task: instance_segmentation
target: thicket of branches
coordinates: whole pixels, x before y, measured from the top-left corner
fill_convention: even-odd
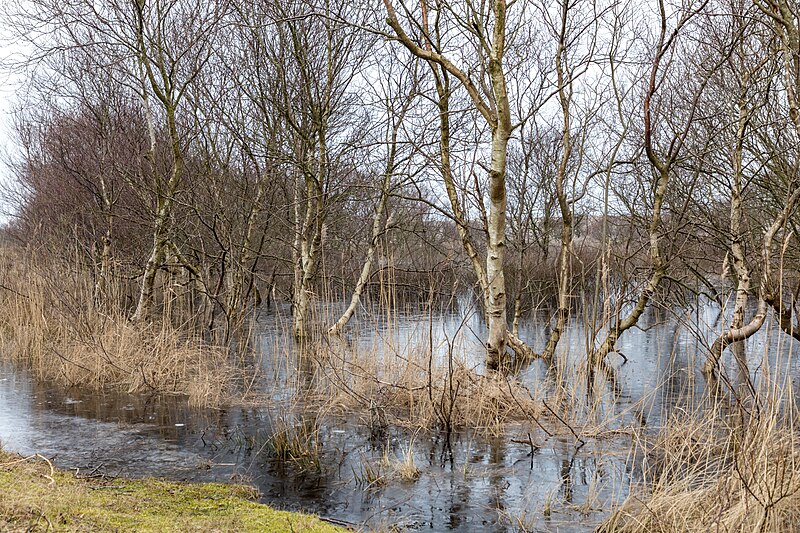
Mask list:
[[[412,296],[474,288],[487,323],[487,363],[495,367],[509,356],[553,358],[566,324],[581,305],[592,309],[594,338],[587,359],[598,367],[654,300],[680,302],[696,294],[721,302],[733,297],[736,312],[709,352],[706,371],[711,375],[726,348],[743,355],[743,344],[773,311],[785,332],[798,339],[797,213],[800,118],[800,35],[797,6],[788,0],[704,0],[680,3],[468,1],[373,2],[194,0],[29,0],[7,3],[5,19],[30,54],[22,64],[29,76],[16,122],[23,153],[15,160],[17,212],[9,231],[25,246],[76,259],[92,275],[95,305],[122,309],[133,321],[148,322],[177,309],[199,329],[227,339],[256,306],[277,300],[292,302],[294,336],[305,339],[313,330],[315,305],[324,300],[345,300],[348,310],[323,327],[336,334],[385,279]],[[519,324],[542,306],[551,314],[546,345],[532,348],[519,336]]]

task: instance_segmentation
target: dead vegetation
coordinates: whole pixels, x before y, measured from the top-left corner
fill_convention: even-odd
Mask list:
[[[773,408],[761,412],[746,420],[738,416],[726,417],[718,410],[673,417],[654,439],[641,439],[636,444],[630,462],[639,472],[641,480],[623,504],[611,514],[599,530],[603,532],[705,532],[710,531],[773,532],[800,531],[800,437],[792,425],[792,416]]]
[[[5,357],[33,372],[40,379],[75,386],[132,393],[151,392],[185,395],[194,406],[213,406],[244,399],[233,391],[234,384],[241,382],[244,371],[226,348],[202,341],[189,317],[184,317],[183,327],[166,318],[148,323],[130,321],[121,305],[114,304],[124,299],[121,280],[107,284],[106,304],[94,299],[95,283],[90,273],[76,264],[53,256],[29,255],[18,249],[5,249],[0,257],[0,341]],[[275,365],[298,377],[292,388],[306,406],[316,405],[326,413],[360,411],[366,424],[378,431],[389,424],[413,428],[439,428],[450,431],[466,427],[481,429],[492,434],[502,433],[505,422],[541,417],[543,405],[510,373],[481,372],[465,360],[463,347],[447,346],[443,355],[434,355],[429,339],[405,345],[391,338],[386,345],[352,346],[342,338],[326,337],[313,344],[306,343],[300,356],[288,332],[283,332],[291,346],[277,346],[263,357],[273,358]],[[289,431],[279,432],[291,442]],[[252,383],[255,378],[251,373],[245,381]],[[255,367],[246,371],[259,373]]]
[[[0,256],[0,343],[4,356],[30,369],[38,378],[66,385],[127,392],[154,392],[186,395],[191,405],[202,406],[216,405],[226,400],[230,391],[231,373],[227,350],[206,344],[187,328],[174,327],[170,322],[136,323],[130,322],[121,309],[106,305],[92,304],[94,285],[89,274],[75,265],[52,256],[32,258],[17,250],[6,250]]]
[[[323,406],[327,413],[360,412],[364,422],[376,435],[391,425],[412,429],[439,429],[446,433],[465,428],[476,429],[488,435],[502,435],[508,422],[537,419],[545,416],[542,403],[528,387],[521,383],[515,373],[482,371],[475,362],[467,361],[467,351],[455,349],[446,358],[432,355],[431,348],[410,342],[400,348],[394,342],[385,346],[364,347],[352,346],[342,339],[325,339],[308,351],[310,359],[298,365],[306,368],[307,379],[303,389],[304,402]]]
[[[390,426],[451,432],[472,428],[489,437],[505,434],[508,423],[523,421],[550,432],[576,435],[576,427],[586,427],[580,400],[585,377],[578,368],[555,368],[552,376],[535,389],[521,382],[516,371],[496,372],[484,370],[478,361],[470,359],[464,333],[434,344],[432,331],[414,332],[408,340],[397,336],[397,323],[392,314],[366,319],[360,327],[388,333],[373,344],[360,344],[334,335],[296,345],[287,324],[278,324],[277,341],[269,353],[258,354],[245,365],[225,347],[201,340],[191,316],[183,316],[177,322],[166,316],[152,323],[132,322],[124,311],[123,279],[106,282],[105,304],[95,300],[96,283],[91,274],[75,263],[38,252],[28,254],[19,249],[5,249],[0,256],[0,343],[4,356],[41,379],[69,386],[133,393],[163,393],[187,396],[190,404],[201,408],[233,402],[264,406],[276,404],[276,390],[281,388],[282,409],[314,410],[317,417],[354,413],[378,436]],[[291,423],[289,414],[280,420],[266,448],[273,455],[295,463],[303,469],[315,469],[315,430]],[[276,376],[263,371],[259,358],[269,359]],[[593,429],[618,421],[592,422]],[[427,329],[424,320],[417,327]]]

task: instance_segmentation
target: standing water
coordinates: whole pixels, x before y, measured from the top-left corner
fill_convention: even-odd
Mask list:
[[[118,476],[154,476],[178,480],[240,482],[258,486],[264,502],[284,509],[309,511],[330,519],[372,529],[395,527],[412,531],[591,531],[628,493],[638,477],[630,457],[630,429],[656,431],[662,419],[687,399],[702,381],[697,372],[698,334],[685,322],[652,318],[649,328],[628,333],[621,341],[621,350],[629,362],[623,365],[621,356],[613,361],[619,368],[618,392],[604,409],[614,426],[582,435],[579,428],[561,428],[550,436],[531,421],[507,424],[502,435],[476,430],[457,432],[448,439],[441,433],[388,426],[379,432],[360,415],[319,417],[299,407],[289,408],[279,402],[267,407],[191,410],[182,398],[158,395],[99,394],[74,388],[65,390],[37,381],[11,366],[0,366],[0,441],[5,449],[25,454],[39,453],[51,458],[58,466],[87,474]],[[463,315],[396,316],[390,332],[377,330],[356,340],[361,345],[381,344],[390,335],[394,346],[431,341],[416,337],[434,332],[445,339],[458,330],[480,332],[480,320],[466,328]],[[302,460],[279,454],[274,436],[280,434],[304,437],[315,453]],[[519,378],[533,390],[548,380],[545,367],[537,362],[521,370]],[[562,353],[585,353],[585,332],[574,323],[562,346],[577,348]],[[266,327],[262,343],[268,353],[282,343],[279,333]],[[771,343],[768,332],[750,342],[753,352]]]

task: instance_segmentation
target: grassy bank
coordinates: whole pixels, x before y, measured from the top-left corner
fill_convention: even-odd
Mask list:
[[[0,531],[8,532],[27,531],[127,531],[154,532],[179,531],[234,531],[307,532],[332,533],[345,530],[308,515],[279,511],[251,500],[258,494],[252,487],[220,484],[186,484],[147,479],[138,480],[116,479],[110,480],[78,479],[71,473],[58,470],[41,457],[23,458],[0,450]]]

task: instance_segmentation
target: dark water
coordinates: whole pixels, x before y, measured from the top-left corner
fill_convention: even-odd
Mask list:
[[[528,428],[510,427],[510,436],[493,439],[466,433],[453,437],[449,449],[438,434],[412,435],[395,428],[377,440],[357,419],[334,420],[317,426],[321,467],[303,471],[291,462],[273,459],[265,443],[281,415],[264,410],[233,409],[209,411],[190,410],[187,405],[174,397],[105,395],[59,390],[35,381],[6,366],[0,370],[0,435],[4,448],[24,454],[40,453],[52,458],[61,467],[116,476],[154,476],[193,481],[230,481],[254,483],[264,494],[263,500],[283,508],[308,510],[354,524],[371,527],[400,526],[412,530],[439,531],[509,531],[520,520],[528,527],[572,531],[584,530],[601,518],[603,510],[626,493],[620,492],[626,478],[625,456],[617,453],[626,446],[620,442],[588,443],[578,450],[572,439],[545,439],[542,434],[531,434],[534,442],[541,445],[532,455],[530,445],[512,442],[528,439]],[[391,473],[393,463],[402,462],[409,452],[422,475],[415,481],[403,481]],[[385,482],[367,486],[362,479],[367,466],[388,473]]]
[[[180,398],[164,396],[100,395],[75,389],[64,390],[37,381],[9,366],[0,366],[0,440],[5,448],[23,454],[42,453],[64,468],[115,476],[156,476],[181,480],[251,482],[262,491],[264,501],[282,508],[308,511],[356,525],[376,529],[400,528],[412,531],[590,531],[626,496],[637,477],[625,431],[631,427],[653,432],[676,407],[683,407],[702,391],[702,381],[695,369],[701,366],[702,343],[718,326],[713,308],[685,317],[648,315],[643,328],[623,337],[620,348],[630,362],[623,365],[620,356],[611,358],[619,370],[619,392],[602,405],[602,415],[622,436],[583,439],[580,443],[565,430],[550,438],[533,424],[511,424],[502,438],[469,431],[452,436],[448,444],[441,434],[390,427],[379,434],[359,415],[320,419],[314,412],[276,401],[274,407],[193,410]],[[402,356],[401,349],[426,342],[442,355],[451,339],[460,338],[458,349],[481,364],[481,321],[463,310],[451,313],[396,315],[385,329],[369,323],[355,324],[351,341],[357,349],[391,345],[393,352],[383,350],[383,357]],[[274,400],[287,400],[291,370],[268,356],[290,348],[280,332],[282,315],[264,315],[263,365],[269,378],[265,389]],[[317,447],[316,459],[295,461],[276,458],[270,438],[283,428]],[[793,346],[771,328],[750,342],[750,353],[778,353],[767,361],[794,369]],[[574,323],[562,343],[565,366],[579,364],[573,353],[585,353],[586,330]],[[536,362],[522,371],[519,378],[532,389],[547,388],[546,368]],[[421,474],[415,481],[404,481],[393,471],[410,455]],[[532,343],[542,342],[541,333],[522,331]],[[374,474],[384,475],[381,482],[371,482]],[[763,369],[755,365],[754,379]]]

